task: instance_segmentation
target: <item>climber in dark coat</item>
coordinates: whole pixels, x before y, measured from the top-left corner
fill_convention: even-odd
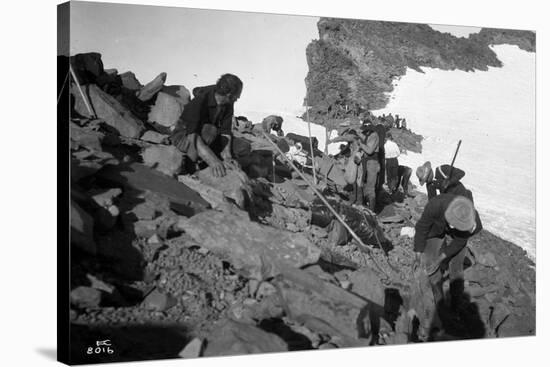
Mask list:
[[[458,280],[463,280],[463,265],[466,252],[466,246],[469,238],[482,230],[481,220],[471,200],[461,195],[442,194],[435,197],[428,202],[421,217],[415,225],[414,250],[417,254],[416,260],[421,261],[429,277],[433,292],[436,305],[443,299],[442,275],[442,265],[448,265],[451,284],[451,303],[456,302],[463,289],[453,289],[453,284],[459,284]]]
[[[447,193],[457,195],[461,195],[467,197],[473,201],[473,197],[471,191],[465,188],[465,187],[460,181],[465,175],[464,171],[456,167],[452,167],[446,164],[437,167],[434,173],[431,167],[431,163],[428,161],[421,166],[417,168],[416,173],[421,186],[426,184],[428,198],[431,199],[438,195],[438,190],[440,194]]]

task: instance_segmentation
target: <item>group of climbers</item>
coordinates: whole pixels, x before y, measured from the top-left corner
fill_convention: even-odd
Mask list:
[[[468,239],[482,229],[480,218],[474,206],[472,192],[466,189],[460,181],[465,175],[463,170],[446,164],[436,167],[435,174],[430,162],[426,162],[415,171],[421,186],[426,185],[428,202],[415,226],[414,247],[417,263],[421,264],[429,277],[436,305],[444,301],[443,287],[444,271],[449,269],[450,289],[450,306],[455,307],[460,301],[460,296],[463,289],[463,266]],[[360,128],[350,129],[331,141],[347,142],[341,146],[341,153],[333,157],[313,157],[312,152],[304,151],[310,147],[298,136],[288,137],[285,154],[291,160],[305,167],[314,161],[319,173],[325,176],[343,176],[343,180],[332,180],[338,184],[351,186],[350,202],[356,205],[364,205],[374,212],[377,204],[377,194],[384,190],[385,183],[390,195],[396,194],[401,187],[405,196],[411,195],[408,184],[413,169],[399,164],[400,150],[387,126],[381,123],[376,124],[370,119],[365,119]],[[270,135],[274,140],[283,139],[282,118],[278,116],[268,116],[260,124],[254,125],[243,116],[233,117],[233,105],[241,95],[243,84],[239,78],[230,74],[224,74],[215,85],[193,90],[195,98],[187,105],[171,138],[172,143],[193,162],[201,160],[212,168],[214,175],[223,176],[228,163],[232,161],[234,153],[239,148],[238,139],[233,139],[232,130],[246,131],[259,136],[275,131],[276,135]],[[392,121],[391,127],[406,128],[405,119],[394,119],[390,114],[382,119]],[[342,168],[335,169],[336,163],[343,159],[345,163]]]

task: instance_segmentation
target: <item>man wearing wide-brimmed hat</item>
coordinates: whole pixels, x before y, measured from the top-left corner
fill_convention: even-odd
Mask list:
[[[456,304],[462,294],[463,286],[463,264],[466,252],[467,240],[483,228],[478,214],[471,200],[463,196],[450,194],[442,194],[430,200],[426,206],[422,215],[415,227],[414,250],[418,253],[422,263],[429,277],[433,292],[436,305],[443,299],[442,269],[448,266],[450,283],[451,304]]]

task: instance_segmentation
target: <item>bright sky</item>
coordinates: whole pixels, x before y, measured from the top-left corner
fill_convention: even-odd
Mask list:
[[[241,98],[236,105],[236,112],[247,111],[277,112],[282,111],[299,115],[306,92],[304,80],[307,74],[306,47],[314,39],[318,38],[317,17],[190,9],[185,8],[84,2],[72,1],[71,6],[71,54],[95,51],[101,53],[105,68],[117,68],[120,73],[132,70],[143,85],[162,72],[167,72],[167,85],[184,85],[190,90],[196,86],[212,84],[224,73],[234,73],[243,80],[244,88]],[[463,27],[432,25],[436,29],[458,35],[466,35],[479,29],[471,27]]]
[[[196,86],[214,84],[222,73],[234,73],[243,80],[244,86],[241,98],[236,105],[237,109],[268,111],[298,111],[302,105],[306,90],[304,80],[307,74],[306,47],[318,34],[316,25],[318,18],[310,17],[164,7],[83,2],[71,2],[71,54],[94,51],[101,52],[105,68],[116,68],[120,73],[132,70],[143,85],[162,72],[167,72],[167,85],[182,84],[190,90]]]
[[[430,27],[442,33],[449,33],[457,37],[463,37],[467,38],[471,33],[477,33],[482,29],[478,27],[465,26],[461,26],[433,24],[429,24]]]

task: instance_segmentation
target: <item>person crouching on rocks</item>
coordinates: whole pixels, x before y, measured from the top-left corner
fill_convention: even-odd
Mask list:
[[[263,119],[261,124],[259,124],[262,131],[263,131],[268,134],[273,130],[277,133],[277,136],[281,137],[285,135],[282,129],[283,120],[282,116],[270,115]]]
[[[224,163],[232,162],[231,148],[232,144],[232,119],[234,112],[234,104],[240,97],[244,83],[236,76],[231,74],[223,74],[216,84],[200,88],[200,92],[187,104],[170,139],[173,145],[183,152],[188,159],[195,163],[200,159],[210,166],[215,177],[221,177],[226,175]]]
[[[409,190],[409,181],[412,174],[412,170],[409,166],[399,165],[398,167],[397,188],[398,190],[399,186],[401,186],[403,190],[404,195],[408,197],[414,197],[414,196]]]
[[[428,202],[421,217],[417,223],[415,228],[414,247],[416,264],[421,263],[427,273],[432,289],[436,306],[443,300],[443,266],[448,264],[450,284],[451,306],[455,306],[463,293],[463,264],[467,249],[466,245],[469,238],[482,230],[481,220],[471,200],[463,196],[450,194],[441,194]]]
[[[439,193],[447,193],[464,196],[473,201],[472,193],[468,190],[465,187],[460,181],[465,175],[465,172],[458,168],[445,164],[437,167],[435,171],[435,176],[431,167],[431,163],[428,161],[417,168],[416,173],[418,179],[421,186],[426,185],[428,198],[431,199]]]

